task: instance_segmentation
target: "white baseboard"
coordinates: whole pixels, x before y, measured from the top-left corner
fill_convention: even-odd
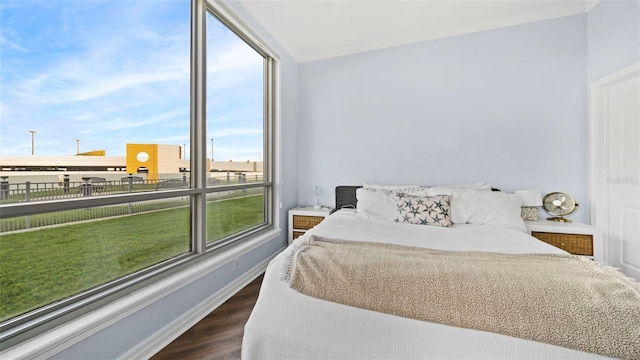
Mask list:
[[[146,341],[140,344],[127,353],[122,356],[121,359],[148,359],[157,353],[201,320],[264,272],[268,264],[277,253],[265,260],[223,288],[182,316],[158,331]]]

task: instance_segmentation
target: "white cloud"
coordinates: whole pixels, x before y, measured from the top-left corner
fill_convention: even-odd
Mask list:
[[[21,45],[17,43],[6,38],[0,33],[0,49],[3,51],[14,51],[25,52],[29,52],[29,49],[24,47]]]
[[[121,74],[105,78],[96,79],[95,83],[85,83],[61,93],[58,93],[53,96],[47,96],[43,99],[48,102],[73,102],[86,100],[98,97],[133,86],[143,84],[161,82],[179,79],[184,75],[180,73],[168,71],[169,72],[134,74]]]
[[[104,133],[104,131],[118,130],[122,130],[143,127],[151,128],[150,125],[156,125],[174,121],[177,119],[181,120],[184,127],[188,128],[189,124],[189,108],[182,107],[152,116],[144,118],[136,116],[132,116],[132,118],[119,118],[104,120],[94,124],[96,125],[86,127],[84,133]]]
[[[185,40],[178,36],[164,36],[155,31],[149,30],[151,29],[135,29],[135,31],[132,35],[142,40],[158,42],[164,43],[177,41],[181,41]]]
[[[207,72],[216,73],[227,72],[231,70],[242,70],[248,68],[254,68],[257,66],[262,66],[263,61],[264,61],[261,55],[244,43],[236,42],[216,56],[211,56],[207,62]],[[216,50],[212,48],[207,54],[213,55]]]
[[[187,133],[184,134],[172,136],[162,137],[155,138],[155,139],[158,143],[169,144],[182,144],[189,143],[190,139],[190,135]]]
[[[207,89],[209,93],[223,92],[234,86],[247,81],[262,81],[264,58],[247,45],[241,42],[237,42],[226,48],[216,47],[208,48],[209,57],[207,63]]]
[[[226,161],[230,160],[237,161],[261,161],[263,149],[259,147],[239,147],[236,146],[232,147],[216,147],[214,153],[214,160],[219,161]]]
[[[249,135],[262,134],[264,129],[250,128],[231,128],[212,132],[209,137],[213,137],[214,139],[217,137],[235,136],[242,135]]]
[[[83,61],[75,59],[67,59],[15,85],[16,95],[23,98],[44,103],[62,103],[86,101],[104,96],[112,93],[126,90],[141,85],[177,81],[189,81],[188,62],[185,69],[172,65],[163,67],[150,65],[136,64],[136,68],[117,70],[107,68],[100,71],[100,62],[88,59]]]

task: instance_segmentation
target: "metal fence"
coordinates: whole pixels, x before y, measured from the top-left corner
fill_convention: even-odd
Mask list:
[[[29,229],[95,220],[162,210],[188,206],[189,202],[189,197],[182,198],[173,198],[132,203],[104,206],[73,210],[61,211],[34,215],[15,217],[0,220],[0,233],[4,233]]]
[[[185,176],[155,180],[146,180],[140,177],[132,176],[123,177],[120,181],[110,181],[97,177],[84,177],[82,182],[70,182],[67,175],[61,182],[28,182],[11,185],[3,175],[0,185],[0,204],[30,201],[65,199],[88,196],[99,196],[136,192],[188,188],[190,184],[189,177]],[[59,225],[162,210],[189,206],[189,197],[180,197],[104,206],[34,215],[0,219],[0,233],[4,233],[42,227]],[[207,186],[215,186],[262,181],[262,175],[248,176],[241,173],[232,174],[223,173],[208,179]],[[207,201],[215,201],[262,193],[262,188],[237,190],[224,190],[208,194]]]
[[[81,182],[71,182],[67,174],[62,181],[54,182],[35,182],[27,181],[23,183],[10,183],[7,176],[2,176],[0,182],[0,204],[7,203],[49,200],[64,199],[88,196],[100,196],[135,192],[154,191],[173,189],[182,189],[190,187],[190,179],[186,173],[175,177],[150,180],[137,176],[127,176],[115,181],[108,181],[100,177],[83,177]],[[258,182],[263,180],[262,174],[228,173],[212,173],[207,180],[207,187],[252,182]]]

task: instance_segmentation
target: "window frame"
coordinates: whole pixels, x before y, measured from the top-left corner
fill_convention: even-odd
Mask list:
[[[279,59],[274,52],[220,2],[216,0],[191,0],[191,56],[190,94],[191,179],[190,188],[114,195],[8,204],[0,205],[0,218],[7,218],[45,213],[176,197],[189,197],[191,214],[191,251],[82,292],[62,300],[4,321],[0,325],[0,348],[5,349],[23,342],[106,305],[125,296],[202,262],[214,258],[217,254],[274,229],[275,200],[274,185],[274,145],[276,141],[274,129],[278,112],[277,68]],[[264,72],[263,165],[263,181],[248,183],[207,187],[206,94],[206,13],[211,14],[265,58]],[[208,193],[252,188],[263,188],[264,222],[208,244],[206,236],[207,216],[206,210]]]
[[[208,0],[203,15],[203,27],[197,29],[201,31],[200,40],[204,50],[204,59],[201,70],[203,74],[202,81],[194,91],[202,91],[201,97],[206,100],[206,63],[207,49],[206,45],[207,15],[209,14],[226,27],[260,55],[264,58],[263,77],[263,153],[263,177],[263,182],[246,183],[243,187],[235,187],[245,189],[262,187],[264,199],[264,222],[248,229],[242,231],[237,234],[251,234],[269,228],[273,228],[273,211],[274,207],[272,158],[273,154],[273,126],[275,117],[276,101],[275,94],[276,58],[271,51],[257,39],[251,30],[241,25],[235,17],[214,1]],[[205,227],[199,230],[204,232],[204,247],[211,251],[235,241],[236,234],[217,240],[211,243],[207,243],[206,234],[206,196],[209,194],[228,190],[234,186],[226,185],[206,187],[206,170],[204,175],[198,179],[203,182],[205,192],[202,196],[205,201],[202,222]],[[199,142],[197,146],[200,150],[194,155],[192,149],[192,156],[203,156],[198,161],[203,163],[206,169],[207,153],[206,122],[206,106],[201,110],[204,115],[200,117],[203,123],[197,125],[202,127],[202,131],[198,134],[194,134]],[[197,118],[191,120],[197,122]]]

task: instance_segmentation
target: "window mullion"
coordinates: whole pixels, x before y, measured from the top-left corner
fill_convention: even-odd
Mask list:
[[[263,80],[264,78],[263,96],[263,177],[264,181],[271,181],[270,152],[270,148],[271,144],[270,137],[272,102],[271,88],[272,84],[271,79],[271,64],[272,62],[270,57],[265,57],[264,66]],[[272,193],[269,187],[265,194],[264,211],[267,216],[265,220],[270,223],[272,222],[270,209],[272,206]]]
[[[274,132],[277,102],[275,100],[276,96],[275,71],[275,60],[271,57],[267,57],[266,66],[265,82],[267,86],[265,90],[265,127],[264,131],[265,135],[264,146],[265,146],[264,153],[265,154],[263,162],[264,180],[273,183],[275,175],[274,160],[275,159],[274,152],[275,140]],[[273,223],[273,215],[275,211],[274,198],[274,186],[269,186],[266,193],[265,209],[267,216],[266,221],[271,224]]]
[[[191,186],[200,191],[192,197],[191,205],[192,219],[192,246],[194,251],[198,253],[205,253],[206,243],[206,136],[206,21],[207,10],[206,0],[193,0],[192,12],[191,67],[191,161]]]

